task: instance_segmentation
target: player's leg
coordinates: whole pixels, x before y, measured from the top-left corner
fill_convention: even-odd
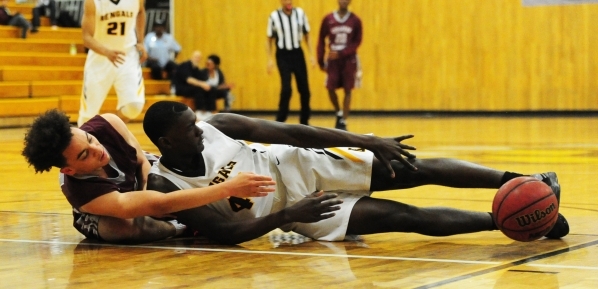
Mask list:
[[[491,230],[496,229],[490,214],[486,212],[477,212],[444,207],[430,207],[422,208],[394,201],[367,197],[363,197],[355,204],[351,213],[346,235],[357,235],[390,232],[400,232],[417,233],[430,236],[445,236]]]
[[[111,62],[105,57],[94,53],[90,53],[85,63],[83,87],[80,102],[79,116],[77,121],[78,127],[99,113],[101,108],[108,93],[114,82],[115,77],[115,69]]]
[[[133,49],[127,52],[126,59],[124,63],[117,69],[117,76],[114,82],[115,89],[118,99],[117,107],[116,107],[120,117],[127,121],[137,118],[143,110],[145,102],[145,89],[141,66],[139,64],[139,57],[138,52]]]
[[[343,119],[345,123],[345,125],[349,115],[349,114],[351,110],[351,98],[352,96],[351,89],[344,88],[343,110]]]
[[[337,88],[341,87],[340,82],[339,60],[328,60],[326,67],[326,72],[327,72],[325,85],[327,90],[330,101],[334,109],[336,115],[335,128],[340,129],[346,129],[342,124],[343,116],[343,112],[340,105],[336,91]]]
[[[516,177],[523,176],[522,174],[497,170],[461,160],[444,158],[430,159],[412,159],[413,164],[418,167],[418,171],[412,171],[405,168],[399,161],[393,161],[392,165],[395,172],[395,178],[390,178],[387,170],[381,162],[374,158],[372,166],[372,175],[370,188],[372,191],[409,188],[431,184],[459,188],[498,188],[508,181]],[[559,213],[559,217],[556,224],[546,237],[556,239],[566,236],[569,232],[569,226],[565,217]],[[555,194],[560,196],[560,186],[554,173],[539,174],[532,175],[551,186]]]
[[[141,217],[130,219],[121,219],[112,217],[100,216],[98,224],[98,232],[100,237],[105,241],[119,243],[137,243],[148,242],[165,239],[177,235],[177,229],[173,223],[154,219],[150,217]]]
[[[357,66],[357,59],[355,55],[343,61],[342,73],[341,77],[341,81],[344,92],[343,109],[343,119],[346,121],[348,117],[351,110],[351,101],[352,91],[355,85],[356,80]]]
[[[411,188],[424,185],[436,185],[459,188],[499,188],[503,181],[506,172],[493,169],[469,162],[456,159],[444,158],[434,158],[432,159],[414,159],[410,161],[419,169],[417,171],[413,171],[406,168],[398,161],[392,161],[391,163],[395,173],[395,178],[391,178],[385,166],[379,160],[374,159],[372,166],[372,172],[371,191]],[[519,174],[513,174],[517,176],[522,176]]]
[[[292,94],[291,81],[291,71],[290,60],[288,56],[277,53],[276,58],[277,65],[280,77],[281,84],[281,88],[278,109],[276,121],[281,122],[285,122],[288,116],[290,99]]]
[[[335,111],[336,112],[337,112],[341,111],[338,99],[338,96],[335,90],[336,89],[327,89],[329,98],[333,107]]]
[[[293,63],[294,69],[294,73],[298,91],[300,95],[301,110],[300,115],[300,124],[308,125],[311,110],[310,107],[310,94],[308,78],[307,68],[303,52],[300,53],[301,57],[295,58]]]

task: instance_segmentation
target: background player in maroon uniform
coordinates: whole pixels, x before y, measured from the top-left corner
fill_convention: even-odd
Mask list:
[[[338,10],[327,15],[322,22],[318,41],[317,52],[318,62],[322,70],[327,72],[326,88],[328,89],[330,99],[337,113],[336,128],[346,130],[346,120],[350,112],[351,92],[355,85],[357,68],[357,57],[356,52],[362,40],[362,27],[361,20],[353,13],[348,10],[349,0],[338,0],[339,6]],[[345,97],[343,103],[343,108],[341,111],[336,90],[337,88],[343,88],[345,92]],[[329,43],[329,49],[327,61],[324,61],[325,47],[325,39],[328,37]]]

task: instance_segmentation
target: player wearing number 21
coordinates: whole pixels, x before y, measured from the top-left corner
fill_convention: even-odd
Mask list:
[[[116,108],[120,117],[125,121],[136,118],[142,111],[145,100],[144,85],[140,63],[146,60],[147,56],[144,46],[145,25],[146,19],[144,4],[144,0],[85,0],[82,22],[83,39],[85,47],[89,48],[84,70],[84,82],[81,96],[78,122],[79,126],[99,113],[103,103],[111,87],[114,86],[118,99]]]

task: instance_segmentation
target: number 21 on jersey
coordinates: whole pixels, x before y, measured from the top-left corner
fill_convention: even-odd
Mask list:
[[[109,22],[108,25],[107,34],[110,35],[124,35],[126,30],[125,29],[126,22]]]

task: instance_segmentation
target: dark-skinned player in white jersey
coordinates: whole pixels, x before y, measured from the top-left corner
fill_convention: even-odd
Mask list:
[[[314,239],[334,241],[343,240],[346,236],[389,232],[411,232],[434,236],[443,236],[497,229],[490,213],[469,211],[443,207],[422,208],[398,202],[370,197],[371,191],[405,189],[430,184],[460,188],[479,188],[496,189],[509,180],[522,175],[493,169],[460,160],[443,158],[429,159],[418,159],[408,151],[415,148],[402,143],[409,135],[393,138],[383,138],[349,133],[341,130],[287,124],[229,114],[219,114],[197,124],[194,112],[179,102],[162,101],[154,104],[147,110],[144,122],[144,130],[163,155],[152,167],[148,179],[148,188],[166,193],[198,186],[209,186],[227,181],[238,172],[252,168],[254,173],[272,176],[277,184],[277,191],[265,198],[228,199],[200,207],[175,213],[179,221],[210,238],[223,243],[234,244],[257,238],[276,228],[291,230]],[[568,224],[561,214],[556,226],[545,235],[550,238],[561,238],[568,233]],[[555,172],[532,175],[549,184],[558,196],[560,189]],[[310,194],[321,189],[324,193]],[[241,139],[253,142],[250,146]],[[258,143],[272,143],[268,147]]]

